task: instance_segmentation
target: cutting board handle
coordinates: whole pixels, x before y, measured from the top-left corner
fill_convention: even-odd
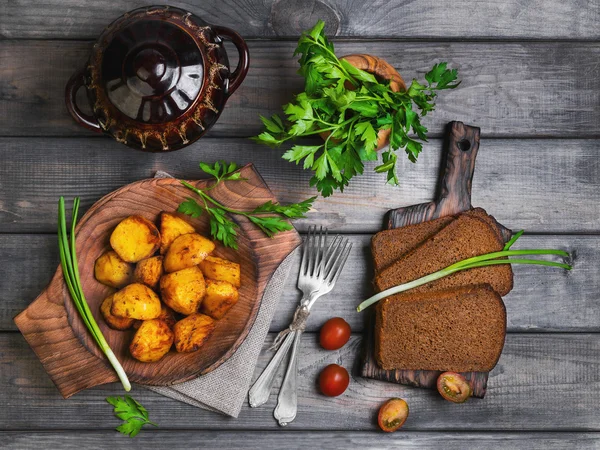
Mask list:
[[[480,128],[466,125],[461,122],[453,121],[448,124],[446,150],[440,178],[441,182],[439,187],[434,217],[442,217],[471,209],[471,190],[476,158],[479,146],[480,134]]]

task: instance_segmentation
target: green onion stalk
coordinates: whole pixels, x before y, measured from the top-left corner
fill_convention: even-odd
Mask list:
[[[572,266],[568,264],[545,260],[521,258],[505,259],[499,259],[513,256],[540,255],[550,255],[561,256],[564,258],[569,258],[569,253],[561,250],[551,249],[536,249],[510,250],[510,248],[523,233],[523,229],[512,237],[507,243],[502,251],[494,252],[462,260],[436,272],[430,274],[409,282],[398,285],[385,290],[371,297],[364,301],[357,307],[357,311],[360,312],[381,300],[392,295],[400,293],[439,279],[460,271],[480,267],[505,264],[528,264],[549,266],[571,270]]]
[[[125,372],[103,335],[89,307],[82,288],[76,254],[75,230],[77,219],[80,200],[78,197],[74,199],[73,204],[70,237],[67,232],[65,205],[64,197],[60,197],[59,201],[58,216],[58,240],[61,264],[63,272],[64,279],[72,299],[84,323],[97,344],[106,356],[116,372],[126,392],[131,391],[131,385]]]

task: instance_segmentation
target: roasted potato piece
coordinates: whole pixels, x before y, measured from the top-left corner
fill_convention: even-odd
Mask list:
[[[195,266],[165,275],[160,279],[160,286],[162,298],[165,304],[177,312],[187,315],[197,312],[199,306],[205,294],[206,286],[202,271],[196,266]]]
[[[140,283],[134,283],[125,287],[114,294],[113,303],[111,309],[111,313],[116,316],[142,320],[148,320],[158,318],[161,313],[161,303],[158,295],[147,286]]]
[[[175,345],[177,352],[187,353],[197,351],[208,338],[215,328],[215,321],[210,317],[206,315],[198,313],[194,313],[176,323],[174,327]]]
[[[187,268],[198,265],[203,260],[214,250],[215,244],[208,239],[196,233],[193,233],[180,236],[174,240],[166,254],[164,261],[164,268],[167,273],[175,272]]]
[[[157,319],[164,321],[168,325],[171,330],[177,321],[176,314],[173,310],[162,303],[161,308],[161,313]],[[141,325],[144,322],[140,320],[135,320],[133,324],[133,328],[137,330]]]
[[[94,273],[96,280],[105,285],[116,288],[120,288],[126,285],[130,282],[133,271],[133,267],[129,264],[121,259],[115,251],[111,250],[106,252],[96,259],[94,269]]]
[[[173,241],[179,236],[187,234],[195,233],[195,230],[193,226],[178,216],[167,212],[162,212],[160,216],[160,231],[161,237],[160,254],[164,255]]]
[[[163,321],[168,325],[171,330],[174,326],[177,321],[176,314],[172,309],[167,306],[163,304],[161,309],[161,313],[159,317],[157,318]]]
[[[134,282],[142,283],[154,289],[159,285],[160,278],[163,274],[163,256],[154,256],[156,257],[147,258],[138,262],[135,268],[133,279]]]
[[[172,345],[174,338],[174,333],[165,322],[159,319],[144,320],[133,338],[129,347],[131,355],[136,359],[143,362],[154,362],[160,360],[164,355],[168,353]]]
[[[240,265],[231,261],[221,258],[213,256],[207,256],[199,265],[199,266],[206,278],[222,281],[226,281],[238,288],[240,287]]]
[[[201,312],[208,315],[214,319],[219,320],[226,314],[231,307],[237,303],[238,299],[238,289],[229,282],[207,279],[206,282],[206,293],[201,305]]]
[[[100,311],[107,325],[111,328],[117,330],[126,330],[130,328],[134,325],[135,319],[128,318],[115,316],[111,312],[113,302],[114,294],[112,294],[105,298],[100,307]]]
[[[159,231],[153,223],[142,216],[134,215],[127,218],[120,222],[110,236],[110,245],[124,261],[134,263],[140,261],[153,255],[160,246],[161,239]]]

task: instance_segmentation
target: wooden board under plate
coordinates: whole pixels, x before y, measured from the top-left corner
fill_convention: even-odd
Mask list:
[[[239,226],[237,251],[218,245],[215,254],[237,262],[241,265],[241,284],[239,300],[223,319],[218,321],[215,331],[198,352],[185,354],[170,352],[158,362],[146,363],[135,360],[130,356],[128,348],[133,331],[116,331],[107,327],[99,312],[100,302],[113,291],[95,280],[93,272],[95,259],[110,248],[109,237],[116,224],[130,215],[139,214],[155,222],[161,211],[173,212],[183,200],[193,194],[175,179],[148,179],[127,185],[99,200],[81,219],[77,227],[77,252],[83,288],[92,311],[109,344],[119,359],[132,382],[150,385],[170,385],[186,381],[211,371],[230,358],[244,340],[254,323],[266,285],[281,262],[302,241],[295,230],[280,233],[269,239],[245,217],[237,216],[231,217]],[[17,326],[39,358],[50,377],[65,398],[83,389],[117,380],[116,374],[87,331],[71,300],[60,267],[48,286],[29,307],[15,318]],[[222,183],[210,192],[215,199],[232,208],[243,210],[250,210],[267,201],[277,201],[262,178],[251,164],[241,169],[243,181],[234,181]],[[209,221],[205,216],[198,219],[189,219],[199,233],[209,236]],[[189,182],[200,188],[213,181],[207,180]]]

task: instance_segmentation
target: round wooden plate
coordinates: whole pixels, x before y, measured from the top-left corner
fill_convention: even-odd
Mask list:
[[[77,253],[83,289],[91,309],[107,340],[122,364],[131,381],[149,385],[170,385],[189,380],[213,370],[227,360],[241,345],[254,323],[267,282],[280,263],[301,241],[294,229],[269,239],[243,217],[232,217],[239,225],[237,251],[218,244],[214,254],[239,263],[241,267],[241,284],[239,301],[217,325],[214,332],[198,352],[185,354],[177,353],[173,350],[158,362],[145,363],[132,359],[128,349],[134,331],[118,331],[110,329],[101,317],[99,307],[104,298],[114,290],[95,281],[93,271],[95,259],[109,248],[109,237],[115,226],[123,219],[134,214],[142,215],[155,223],[161,211],[174,212],[182,201],[193,194],[174,179],[148,179],[128,185],[106,196],[92,206],[79,222],[77,229]],[[82,322],[69,295],[60,268],[48,287],[29,308],[16,318],[17,324],[44,364],[47,370],[63,394],[67,396],[83,388],[116,380],[114,373]],[[274,199],[264,182],[251,165],[241,169],[245,180],[225,183],[212,190],[211,195],[228,206],[242,210],[251,209],[266,201]],[[187,218],[200,234],[210,236],[208,217],[196,219]],[[49,352],[49,344],[56,344],[53,352],[61,351],[63,358],[57,361]],[[97,371],[89,361],[100,360],[108,370]],[[63,315],[47,308],[52,305],[62,305]],[[87,374],[84,380],[80,379],[81,365],[87,366]],[[190,181],[198,187],[204,187],[208,181]],[[70,342],[73,349],[66,349],[64,342]],[[73,347],[73,335],[80,345]],[[41,333],[46,334],[43,342],[39,340]]]

